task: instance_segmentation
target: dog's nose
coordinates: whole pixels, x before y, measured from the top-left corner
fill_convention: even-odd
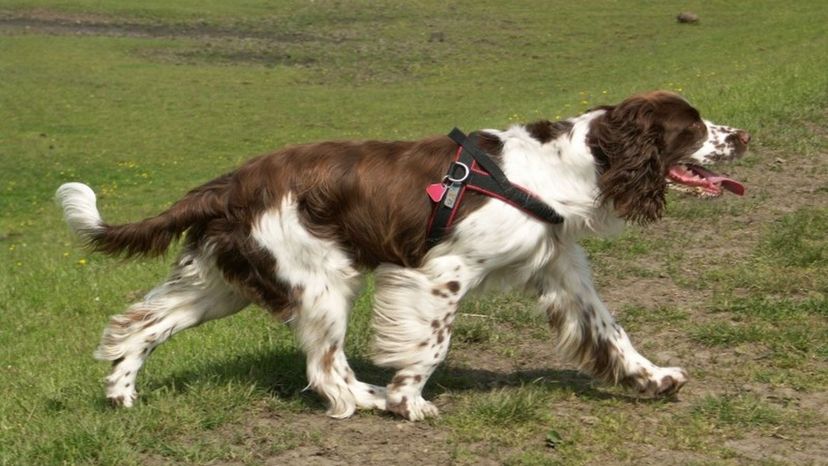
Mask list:
[[[746,145],[750,142],[751,138],[751,136],[748,132],[744,131],[738,131],[737,134],[738,139],[742,144]]]

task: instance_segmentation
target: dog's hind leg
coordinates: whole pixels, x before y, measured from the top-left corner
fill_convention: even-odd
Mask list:
[[[112,369],[106,380],[106,396],[113,405],[131,407],[137,397],[136,384],[137,374],[151,352],[174,334],[207,321],[227,316],[237,312],[246,306],[249,301],[239,296],[224,280],[214,264],[212,257],[194,249],[186,249],[174,265],[171,275],[166,281],[149,292],[142,301],[131,306],[122,314],[113,316],[104,331],[101,342],[94,355],[98,359],[112,361]]]
[[[345,418],[353,414],[356,408],[369,409],[385,409],[385,389],[358,381],[348,363],[344,350],[348,313],[351,302],[351,297],[347,289],[334,282],[328,281],[327,283],[311,284],[303,290],[301,303],[292,324],[302,349],[306,353],[308,386],[325,398],[329,404],[328,415],[336,418]]]
[[[288,196],[279,209],[264,213],[252,230],[252,237],[261,247],[272,255],[274,270],[268,272],[273,279],[284,284],[291,294],[291,313],[286,319],[294,329],[300,345],[306,355],[308,386],[329,402],[328,416],[338,418],[350,417],[357,408],[385,408],[385,388],[369,385],[358,381],[348,363],[344,351],[344,347],[349,311],[356,291],[360,283],[359,274],[349,259],[335,243],[314,236],[300,223],[295,206]]]
[[[437,415],[437,408],[422,397],[422,390],[430,376],[447,355],[452,328],[459,301],[469,288],[469,274],[463,262],[458,257],[449,256],[432,259],[421,269],[410,269],[387,265],[377,268],[374,325],[376,336],[376,349],[374,361],[379,365],[398,369],[387,389],[386,404],[388,410],[410,420],[419,420]]]

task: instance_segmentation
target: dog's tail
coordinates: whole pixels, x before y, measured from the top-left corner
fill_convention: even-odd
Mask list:
[[[65,219],[75,234],[92,249],[113,255],[122,255],[129,257],[137,255],[154,256],[164,253],[173,241],[177,239],[189,228],[223,214],[226,209],[225,194],[229,185],[229,175],[225,175],[193,190],[160,215],[137,222],[119,225],[107,225],[102,219],[96,205],[96,195],[88,185],[74,182],[61,185],[55,195],[63,209]]]

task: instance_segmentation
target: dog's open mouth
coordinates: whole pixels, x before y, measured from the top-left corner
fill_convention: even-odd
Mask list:
[[[745,188],[743,184],[733,179],[713,172],[695,164],[687,163],[681,163],[672,166],[668,173],[667,178],[685,189],[703,197],[716,197],[721,195],[726,190],[740,196],[744,194]]]

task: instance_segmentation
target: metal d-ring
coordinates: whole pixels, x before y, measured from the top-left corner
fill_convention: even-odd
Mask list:
[[[455,161],[453,166],[449,173],[445,178],[448,181],[452,183],[461,183],[467,180],[470,174],[470,170],[468,166],[461,162]],[[454,171],[454,167],[458,167],[457,166],[461,167],[466,171],[461,177],[457,178],[452,178],[451,173],[452,175]]]

